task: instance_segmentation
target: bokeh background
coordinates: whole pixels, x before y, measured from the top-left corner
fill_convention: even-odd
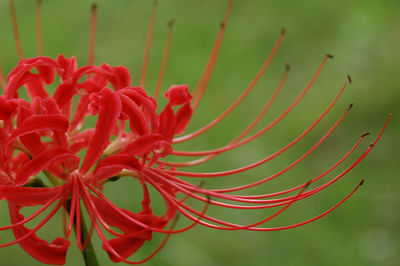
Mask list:
[[[239,167],[262,158],[282,147],[303,131],[325,108],[345,81],[347,74],[351,74],[353,81],[336,106],[314,131],[291,149],[269,163],[242,174],[208,181],[206,187],[228,187],[247,183],[269,175],[288,165],[315,143],[343,112],[349,103],[354,103],[353,109],[332,136],[306,160],[278,179],[253,189],[248,193],[268,193],[304,182],[323,171],[345,154],[365,131],[371,131],[370,142],[374,140],[390,113],[394,115],[382,139],[366,159],[344,178],[326,190],[294,206],[267,225],[272,226],[292,224],[314,216],[331,207],[355,187],[363,177],[367,182],[347,203],[323,219],[296,229],[275,232],[217,231],[199,226],[188,232],[173,236],[166,246],[148,265],[398,265],[400,258],[400,166],[399,162],[400,40],[400,2],[396,0],[370,1],[301,1],[237,0],[234,4],[217,64],[204,99],[192,119],[188,132],[203,126],[223,111],[245,88],[257,72],[271,49],[283,26],[288,30],[285,39],[269,69],[248,98],[224,121],[204,135],[176,148],[191,150],[198,150],[221,146],[237,135],[257,113],[273,91],[283,73],[285,64],[290,63],[292,69],[287,82],[277,100],[258,128],[272,120],[292,102],[311,77],[326,53],[334,54],[335,58],[329,61],[310,92],[289,116],[268,133],[244,147],[227,153],[191,171],[217,171]],[[176,19],[170,57],[163,86],[164,91],[171,84],[188,84],[192,89],[201,75],[225,11],[227,0],[159,0],[146,89],[151,92],[156,84],[167,32],[166,22],[172,18]],[[125,0],[113,1],[99,0],[95,58],[96,65],[105,62],[114,65],[125,65],[132,71],[134,83],[138,84],[152,0]],[[81,66],[87,62],[91,0],[43,0],[43,42],[44,54],[53,57],[60,53],[69,56],[76,55]],[[35,1],[15,0],[22,44],[26,57],[36,56]],[[1,42],[0,57],[4,72],[8,73],[18,61],[13,37],[8,1],[2,0],[0,4]],[[125,207],[138,210],[141,195],[137,185],[127,179],[106,188],[108,196]],[[271,213],[266,210],[244,212],[210,207],[209,214],[244,224],[254,222]],[[39,265],[17,246],[0,249],[0,265]],[[39,235],[51,238],[61,233],[61,216],[57,216]],[[83,265],[82,257],[73,243],[68,254],[67,265]],[[99,239],[95,238],[95,246],[102,265],[112,265],[101,246]],[[157,246],[161,238],[155,234],[154,240],[136,256],[140,259]],[[1,225],[9,224],[6,205],[1,202]],[[163,206],[160,198],[154,195],[154,208],[156,212]],[[337,171],[329,176],[334,177],[354,160],[354,155]],[[360,154],[369,145],[367,141],[356,155]],[[187,179],[198,185],[199,180]],[[180,225],[188,224],[181,218]],[[10,235],[4,234],[6,241]]]

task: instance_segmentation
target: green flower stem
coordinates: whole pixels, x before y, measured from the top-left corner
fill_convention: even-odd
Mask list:
[[[99,264],[98,259],[97,259],[91,240],[87,245],[86,249],[82,250],[82,253],[85,263],[86,266],[98,266]],[[57,178],[50,173],[46,171],[43,171],[45,175],[53,186],[58,186],[62,185],[62,181]],[[88,230],[85,222],[81,214],[81,240],[84,241],[88,235]],[[68,213],[69,215],[70,213],[71,203],[71,199],[68,199],[65,206]],[[74,231],[76,235],[78,233],[76,229],[76,221],[74,221]],[[76,220],[76,215],[75,218]]]
[[[99,264],[95,251],[92,244],[92,241],[90,241],[87,246],[86,249],[82,250],[82,253],[85,263],[86,266],[98,266]],[[88,235],[88,230],[85,222],[81,214],[81,237],[82,241],[86,241],[85,240]],[[71,206],[71,199],[68,199],[66,204],[67,206],[68,214]],[[74,231],[76,235],[78,233],[76,229],[76,221],[74,223]],[[76,219],[76,215],[75,218]]]
[[[95,251],[92,244],[92,241],[90,241],[87,246],[86,249],[82,250],[82,253],[85,263],[86,266],[98,266],[99,264]],[[80,219],[82,220],[81,225],[81,237],[82,241],[85,241],[86,237],[88,234],[88,230],[86,224],[83,219],[83,217]],[[76,234],[76,226],[74,226],[75,232]]]

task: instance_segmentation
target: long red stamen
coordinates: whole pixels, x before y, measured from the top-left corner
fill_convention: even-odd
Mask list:
[[[94,230],[94,227],[92,223],[90,225],[89,231],[84,241],[83,248],[83,250],[86,250],[87,246],[90,244]]]
[[[273,94],[261,111],[256,117],[249,125],[246,129],[233,140],[232,139],[232,143],[234,143],[240,140],[244,137],[254,128],[269,109],[277,97],[283,86],[287,78],[290,69],[290,65],[286,65],[286,69],[283,76]]]
[[[43,52],[42,47],[42,11],[41,13],[42,0],[37,0],[37,44],[38,56],[42,56]]]
[[[213,127],[222,120],[236,108],[245,98],[251,91],[258,82],[265,72],[277,51],[283,39],[284,35],[284,31],[283,30],[274,47],[265,61],[263,65],[257,74],[242,94],[237,98],[235,102],[230,105],[224,112],[211,122],[207,125],[200,129],[194,132],[178,138],[174,139],[173,143],[177,143],[186,141],[200,135]]]
[[[161,249],[165,244],[169,238],[170,233],[167,234],[167,235],[158,248],[146,258],[138,261],[130,261],[122,257],[111,245],[105,236],[100,227],[96,219],[95,215],[90,215],[90,218],[92,222],[94,228],[98,234],[103,243],[103,244],[106,248],[107,251],[123,262],[134,265],[144,263],[156,255]]]
[[[268,194],[260,195],[249,196],[239,195],[230,195],[220,194],[223,193],[237,191],[245,189],[259,185],[275,178],[279,176],[283,173],[288,170],[296,164],[303,156],[287,167],[273,175],[268,177],[246,185],[242,186],[224,189],[202,190],[175,177],[164,172],[154,169],[152,170],[158,173],[159,177],[165,176],[168,180],[176,182],[181,186],[185,187],[191,191],[204,194],[209,194],[214,197],[235,201],[249,203],[267,203],[276,202],[289,199],[287,198],[271,200],[261,200],[257,201],[253,200],[245,200],[248,199],[254,199],[267,198],[281,195],[289,193],[302,188],[304,184],[288,189],[278,192]],[[364,134],[360,139],[344,157],[337,162],[327,170],[315,178],[311,179],[311,183],[313,183],[320,179],[329,173],[342,163],[350,154],[352,154],[368,134]],[[355,163],[357,165],[364,156],[364,152]],[[339,176],[340,179],[348,171]],[[354,164],[350,169],[355,166]]]
[[[86,207],[88,211],[89,212],[97,218],[97,221],[98,219],[100,223],[107,231],[116,236],[121,237],[124,235],[122,234],[117,232],[110,228],[106,222],[105,222],[100,213],[96,207],[92,199],[91,198],[90,194],[87,190],[83,188],[82,190],[83,194],[83,200]]]
[[[288,75],[289,67],[287,67],[285,72],[279,84],[271,97],[266,103],[263,108],[255,118],[248,126],[245,130],[240,133],[236,138],[227,144],[227,146],[228,146],[237,142],[247,135],[258,123],[265,114],[269,109],[272,104],[275,100],[280,91],[284,84]],[[183,163],[175,162],[168,162],[160,161],[160,163],[170,166],[179,167],[188,167],[200,164],[210,160],[221,154],[222,153],[217,153],[219,154],[214,154],[206,156],[202,158]]]
[[[98,4],[94,3],[91,8],[91,22],[90,37],[89,52],[88,61],[88,65],[93,65],[94,59],[94,51],[96,32],[97,13],[97,5]]]
[[[79,204],[79,187],[75,177],[73,178],[76,180],[74,180],[72,197],[71,202],[69,213],[70,214],[68,227],[66,233],[66,237],[69,237],[72,231],[74,223],[74,219],[76,214],[77,204]]]
[[[253,164],[233,170],[211,173],[200,173],[184,172],[168,170],[165,171],[171,174],[185,176],[198,177],[215,177],[233,174],[248,170],[255,167],[260,165],[276,157],[284,152],[293,146],[298,142],[305,136],[320,122],[333,106],[336,102],[340,94],[339,94],[318,119],[311,124],[307,129],[291,142],[281,149],[269,156]],[[349,111],[351,106],[351,104],[339,119],[334,125],[328,133],[330,134],[339,124],[344,118]]]
[[[35,227],[28,232],[28,233],[21,237],[10,242],[6,243],[0,244],[0,247],[5,247],[13,245],[28,238],[29,237],[45,225],[55,214],[63,205],[66,199],[66,197],[63,197],[52,211]]]
[[[182,185],[180,186],[172,182],[166,178],[161,174],[157,174],[153,172],[147,172],[154,179],[173,187],[178,191],[184,193],[189,196],[195,199],[205,202],[209,202],[214,205],[225,208],[240,209],[252,210],[256,209],[260,209],[273,208],[287,204],[294,199],[297,201],[311,196],[323,189],[328,186],[323,185],[309,192],[296,196],[292,196],[281,198],[266,200],[256,200],[241,198],[235,196],[227,195],[219,193],[210,193],[206,190],[198,190],[188,187],[184,188]],[[212,195],[225,200],[240,202],[244,203],[259,204],[265,204],[263,205],[246,205],[230,204],[214,200],[210,201],[201,196],[194,194],[199,193],[207,195]],[[302,185],[301,188],[308,185],[310,182]],[[340,179],[344,174],[339,177]],[[192,192],[190,191],[194,191],[195,193]],[[183,203],[183,201],[180,202]]]
[[[16,13],[14,2],[14,0],[10,0],[10,4],[12,23],[13,27],[14,35],[15,40],[18,54],[18,56],[20,60],[24,58],[19,34]]]
[[[101,199],[107,204],[111,207],[117,212],[125,218],[143,228],[149,230],[156,232],[163,233],[171,233],[169,232],[161,229],[155,228],[157,227],[152,227],[137,220],[128,215],[122,211],[114,204],[109,200],[93,186],[89,184],[86,184],[87,187],[92,191]]]
[[[168,23],[168,34],[164,52],[160,70],[156,86],[155,91],[155,99],[158,100],[159,96],[160,90],[164,76],[167,63],[169,54],[172,37],[173,30],[173,26],[175,22],[174,20],[170,20]]]
[[[157,0],[154,0],[151,15],[150,21],[147,38],[145,48],[145,50],[143,62],[141,75],[140,82],[139,86],[143,88],[144,88],[146,79],[147,69],[150,51],[152,39],[152,35],[153,35],[156,12]]]
[[[63,192],[58,193],[55,197],[45,204],[39,209],[32,214],[32,215],[27,218],[24,219],[19,222],[8,226],[0,227],[0,230],[7,230],[26,223],[30,221],[42,213],[52,204],[58,199],[59,199]]]
[[[282,174],[290,169],[296,165],[299,161],[305,158],[302,156],[294,162],[287,167],[283,169],[275,174],[263,179],[246,185],[224,189],[220,189],[212,190],[213,191],[221,193],[225,193],[243,190],[249,188],[259,185],[273,179],[273,178]],[[363,135],[358,141],[340,160],[335,163],[328,169],[318,176],[310,180],[313,183],[325,176],[332,171],[338,167],[342,163],[352,154],[365,138]],[[263,195],[245,196],[237,195],[238,197],[252,199],[271,197],[277,196],[289,193],[298,189],[304,185],[300,185],[289,189],[278,192]]]
[[[78,197],[76,203],[76,208],[75,212],[76,220],[76,240],[77,246],[79,250],[83,250],[82,235],[82,230],[81,205],[81,197]],[[75,182],[78,182],[80,178],[76,178]],[[79,185],[78,188],[80,188]]]
[[[239,230],[245,227],[247,228],[244,230],[261,231],[272,231],[288,229],[300,226],[301,225],[306,224],[321,218],[331,212],[342,204],[363,184],[363,180],[354,190],[341,201],[332,208],[317,216],[313,218],[303,222],[296,224],[288,226],[272,228],[267,228],[249,227],[239,225],[232,223],[227,222],[204,214],[203,218],[216,223],[220,224],[225,226],[220,226],[212,224],[199,220],[198,223],[205,226],[216,229],[227,230]],[[200,215],[200,212],[183,203],[177,201],[166,193],[160,189],[160,187],[152,181],[148,181],[151,182],[156,189],[164,196],[184,215],[188,218],[194,221],[196,219],[184,210],[181,206],[197,215]]]
[[[284,212],[296,202],[300,196],[307,188],[311,183],[311,181],[308,181],[302,188],[294,198],[287,204],[282,208],[276,212],[264,219],[252,224],[247,225],[237,230],[240,230],[249,228],[253,227],[258,226],[267,222],[278,216]]]
[[[204,93],[214,68],[218,55],[220,47],[224,34],[231,10],[233,4],[233,0],[229,0],[227,8],[224,19],[222,23],[219,31],[213,48],[205,68],[201,76],[199,81],[196,86],[193,93],[193,101],[192,99],[193,104],[192,106],[195,111]]]
[[[211,150],[199,152],[195,152],[175,151],[171,154],[177,155],[188,156],[199,156],[222,152],[228,150],[238,147],[249,142],[253,140],[261,135],[266,132],[281,121],[300,101],[305,95],[314,83],[316,79],[319,75],[325,64],[327,59],[331,57],[328,54],[323,60],[311,80],[300,94],[284,112],[272,122],[258,132],[243,140],[234,144],[226,146],[222,148]],[[347,82],[344,84],[346,85],[349,83]]]

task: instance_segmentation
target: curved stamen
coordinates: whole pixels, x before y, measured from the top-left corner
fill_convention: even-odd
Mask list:
[[[225,193],[242,190],[259,185],[268,181],[272,179],[276,175],[280,175],[282,174],[294,166],[297,161],[301,159],[300,158],[288,166],[277,173],[268,177],[246,185],[224,189],[220,189],[212,190],[213,191],[221,193]],[[312,179],[311,183],[313,183],[325,176],[329,173],[335,169],[346,159],[352,154],[361,143],[364,140],[365,136],[363,136],[340,160],[335,163],[328,169],[318,176]],[[301,188],[304,185],[300,185],[289,189],[278,192],[263,195],[245,196],[237,195],[238,197],[252,199],[271,197],[278,196],[284,194],[286,194]]]
[[[46,224],[55,214],[63,205],[65,201],[67,198],[65,195],[59,202],[56,206],[40,223],[35,227],[28,232],[28,233],[21,237],[10,242],[6,243],[0,244],[0,247],[5,247],[13,245],[28,238]]]
[[[68,227],[66,231],[66,237],[69,237],[71,233],[73,228],[75,215],[76,213],[77,205],[80,204],[79,195],[79,187],[77,181],[76,183],[76,179],[77,177],[75,175],[73,182],[73,189],[71,203],[69,214],[70,215],[69,220]]]
[[[115,231],[109,227],[107,223],[105,222],[100,213],[96,207],[94,202],[93,201],[90,197],[90,195],[88,191],[82,187],[83,196],[82,198],[86,207],[86,208],[92,215],[96,216],[97,220],[99,220],[100,223],[107,231],[116,236],[121,237],[124,235],[120,233]],[[81,184],[81,186],[84,186],[84,184]]]
[[[278,192],[261,195],[248,196],[242,195],[226,195],[221,193],[224,193],[243,190],[254,186],[259,185],[273,179],[280,175],[284,172],[289,168],[293,166],[293,164],[288,167],[280,171],[275,174],[247,185],[236,187],[224,189],[215,189],[207,190],[201,189],[188,183],[184,182],[177,178],[171,175],[156,169],[151,169],[154,171],[160,176],[172,181],[176,184],[185,187],[191,191],[204,194],[209,194],[214,197],[235,201],[249,203],[271,203],[271,200],[256,200],[254,199],[267,198],[277,196],[289,193],[297,190],[302,188],[306,184],[299,185],[295,187]],[[311,183],[313,183],[320,179],[332,171],[336,168],[351,154],[352,154],[366,136],[367,135],[363,135],[360,139],[345,156],[328,169],[318,176],[311,179]],[[282,198],[278,201],[287,200],[287,198]],[[273,202],[277,202],[276,198]],[[360,158],[363,156],[361,154]]]
[[[94,3],[91,8],[91,20],[90,37],[89,52],[88,61],[88,65],[93,65],[94,59],[94,51],[95,41],[96,31],[97,13],[97,5],[98,4]]]
[[[41,13],[42,0],[37,0],[37,50],[38,56],[42,56],[43,52],[42,45],[42,11]]]
[[[143,62],[142,69],[139,86],[143,88],[144,88],[145,84],[147,69],[148,62],[149,58],[150,50],[154,28],[154,27],[156,12],[157,1],[155,0],[153,2],[153,4],[151,14],[150,22],[148,30],[147,40],[146,41],[144,57]]]
[[[246,97],[251,91],[258,82],[265,72],[277,51],[283,39],[284,35],[284,31],[283,30],[272,50],[257,74],[246,89],[242,93],[226,110],[210,123],[194,132],[181,137],[175,138],[172,143],[178,143],[186,141],[202,134],[207,131],[213,127],[217,124],[233,111]]]
[[[228,222],[206,215],[203,216],[203,218],[218,224],[224,225],[225,226],[220,226],[201,221],[203,220],[198,221],[200,224],[211,228],[223,230],[240,230],[244,227],[246,228],[243,230],[260,231],[272,231],[288,229],[300,226],[311,222],[323,217],[341,205],[349,198],[353,195],[358,188],[363,184],[363,179],[356,188],[341,201],[332,208],[317,216],[308,220],[293,225],[280,227],[270,228],[249,227],[243,226]],[[149,180],[156,189],[164,196],[184,215],[188,218],[194,221],[196,219],[184,210],[186,209],[195,214],[200,215],[198,211],[183,203],[177,202],[160,188],[154,181]]]
[[[219,172],[210,173],[206,173],[184,172],[180,171],[166,170],[170,174],[182,176],[199,177],[216,177],[234,174],[242,172],[251,169],[267,162],[273,159],[281,154],[297,143],[299,141],[313,129],[320,121],[326,114],[329,109],[327,109],[315,122],[296,138],[291,142],[281,149],[265,158],[255,163],[239,168],[231,170]],[[348,113],[350,109],[351,104],[342,115],[335,123],[333,127],[330,129],[329,134],[335,129]]]
[[[14,36],[17,50],[18,56],[19,59],[22,60],[24,56],[23,57],[23,52],[20,39],[19,33],[17,20],[15,7],[14,0],[10,0],[10,8],[12,21]]]
[[[212,195],[222,199],[239,202],[257,204],[262,203],[266,205],[257,205],[253,206],[233,204],[224,203],[219,201],[211,201],[209,203],[220,207],[236,209],[245,209],[247,210],[272,208],[284,205],[296,198],[296,201],[309,197],[324,189],[335,182],[341,178],[356,165],[362,160],[357,160],[354,164],[345,171],[335,178],[328,182],[308,192],[298,196],[290,196],[281,198],[265,200],[256,200],[240,198],[234,196],[218,193],[214,193],[202,190],[196,190],[191,187],[185,188],[174,183],[165,178],[161,175],[150,173],[153,179],[157,179],[163,183],[173,187],[179,191],[195,199],[205,202],[207,200],[204,198],[194,193],[202,193],[206,195]],[[301,188],[310,185],[311,181],[302,185]]]
[[[173,19],[168,22],[168,32],[167,39],[164,52],[163,55],[161,66],[157,82],[155,90],[155,96],[156,101],[158,101],[160,90],[164,76],[167,63],[169,55],[170,47],[172,38],[173,28],[175,22]]]
[[[240,133],[236,138],[227,144],[228,146],[237,142],[247,135],[258,123],[268,110],[276,98],[284,84],[288,75],[289,67],[287,67],[285,72],[279,84],[271,97],[266,103],[262,109],[259,113],[248,126],[245,130]],[[222,153],[218,153],[216,154],[208,155],[208,156],[187,162],[179,163],[180,162],[175,162],[157,161],[160,163],[168,166],[181,167],[188,167],[198,165],[214,158]]]
[[[42,213],[52,204],[58,199],[59,199],[63,193],[62,191],[59,193],[49,201],[36,211],[30,216],[18,222],[8,226],[0,227],[0,230],[6,230],[11,229],[18,226],[22,225],[30,221]]]
[[[226,146],[222,148],[212,150],[196,152],[175,151],[171,154],[177,155],[186,156],[199,156],[222,152],[245,144],[253,140],[261,135],[280,122],[298,103],[305,95],[311,87],[320,73],[327,59],[330,58],[328,54],[323,60],[313,77],[306,87],[285,111],[272,122],[262,129],[256,133],[241,141],[231,145]],[[342,93],[343,89],[337,94],[339,95]],[[346,82],[344,86],[345,87],[347,86],[348,82]],[[328,108],[329,110],[332,106],[330,104]],[[338,97],[334,99],[336,101]]]
[[[229,0],[226,11],[225,16],[221,25],[213,48],[205,68],[201,76],[199,81],[196,86],[192,95],[193,96],[192,105],[194,111],[197,107],[205,91],[214,68],[222,41],[231,10],[233,4],[233,0]]]

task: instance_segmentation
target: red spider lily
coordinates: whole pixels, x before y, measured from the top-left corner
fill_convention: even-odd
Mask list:
[[[327,115],[351,81],[350,76],[332,101],[315,121],[302,133],[281,149],[252,164],[228,171],[208,173],[186,172],[176,169],[201,164],[225,152],[244,145],[265,133],[287,116],[308,92],[331,55],[326,55],[310,81],[292,104],[270,123],[254,134],[248,135],[268,110],[283,87],[289,71],[288,66],[273,95],[253,121],[237,137],[221,148],[202,151],[179,151],[172,148],[174,144],[190,140],[209,130],[229,114],[251,91],[263,74],[277,51],[285,33],[283,29],[267,60],[250,84],[233,104],[213,121],[195,132],[183,135],[193,113],[202,99],[214,69],[233,1],[229,1],[227,10],[208,62],[198,84],[191,95],[187,85],[173,85],[164,94],[168,102],[161,112],[157,112],[157,101],[167,61],[172,33],[171,23],[159,78],[155,90],[155,98],[149,96],[144,88],[155,15],[155,4],[152,13],[141,78],[139,87],[132,86],[129,70],[122,66],[114,67],[107,64],[93,66],[93,58],[96,16],[96,7],[93,8],[91,39],[88,65],[78,68],[75,57],[69,59],[60,54],[56,60],[43,56],[24,59],[19,40],[13,1],[10,1],[12,10],[14,27],[20,61],[7,77],[7,81],[1,79],[5,89],[4,96],[0,96],[0,154],[1,158],[0,199],[8,201],[11,224],[0,229],[13,231],[16,240],[0,245],[2,247],[17,243],[35,259],[48,264],[64,264],[72,229],[76,226],[77,246],[83,251],[90,242],[92,233],[96,230],[111,261],[137,264],[145,262],[154,256],[166,242],[171,234],[186,231],[198,224],[217,229],[230,230],[274,231],[297,227],[323,217],[345,202],[361,185],[363,180],[342,200],[334,206],[316,217],[292,225],[277,227],[261,227],[267,222],[284,212],[296,202],[309,197],[324,189],[340,179],[365,158],[379,140],[388,123],[389,118],[375,141],[343,172],[323,184],[308,190],[309,185],[323,178],[340,165],[359,147],[368,134],[363,134],[360,139],[341,159],[321,174],[297,186],[273,193],[258,195],[232,194],[267,182],[278,177],[302,161],[323,143],[335,129],[351,109],[351,104],[326,133],[307,151],[291,164],[272,175],[242,186],[218,189],[207,189],[182,180],[180,176],[203,178],[221,177],[243,172],[268,162],[292,147],[304,137]],[[134,177],[141,183],[143,189],[142,212],[136,213],[118,207],[103,194],[103,186],[109,181],[122,176]],[[254,209],[279,208],[272,215],[251,224],[241,225],[216,218],[206,214],[209,205],[235,209]],[[64,223],[65,237],[58,237],[50,243],[35,234],[61,209],[70,215]],[[145,259],[138,261],[127,260],[146,242],[151,240],[153,232],[167,234],[158,248]],[[159,217],[152,212],[148,185],[152,186],[163,196],[167,212]],[[174,218],[177,211],[192,221],[190,225],[176,230]],[[88,235],[83,238],[82,206],[87,210],[91,226]],[[172,162],[161,159],[170,155],[187,157],[202,156],[198,159],[181,163]],[[34,219],[53,205],[57,204],[32,230],[24,225]],[[188,197],[205,203],[201,212],[185,202]],[[20,212],[22,208],[41,205],[39,209],[26,218]],[[87,116],[98,116],[94,129],[84,125]],[[41,56],[40,4],[38,0],[38,48]],[[43,171],[53,186],[45,186],[37,176]],[[25,87],[29,99],[19,98],[21,87]],[[45,87],[56,83],[56,89],[52,93]],[[115,237],[110,240],[106,238],[104,230]],[[86,155],[81,159],[77,154],[83,151]],[[168,223],[172,223],[170,229],[164,229]],[[61,81],[55,83],[55,76]]]

